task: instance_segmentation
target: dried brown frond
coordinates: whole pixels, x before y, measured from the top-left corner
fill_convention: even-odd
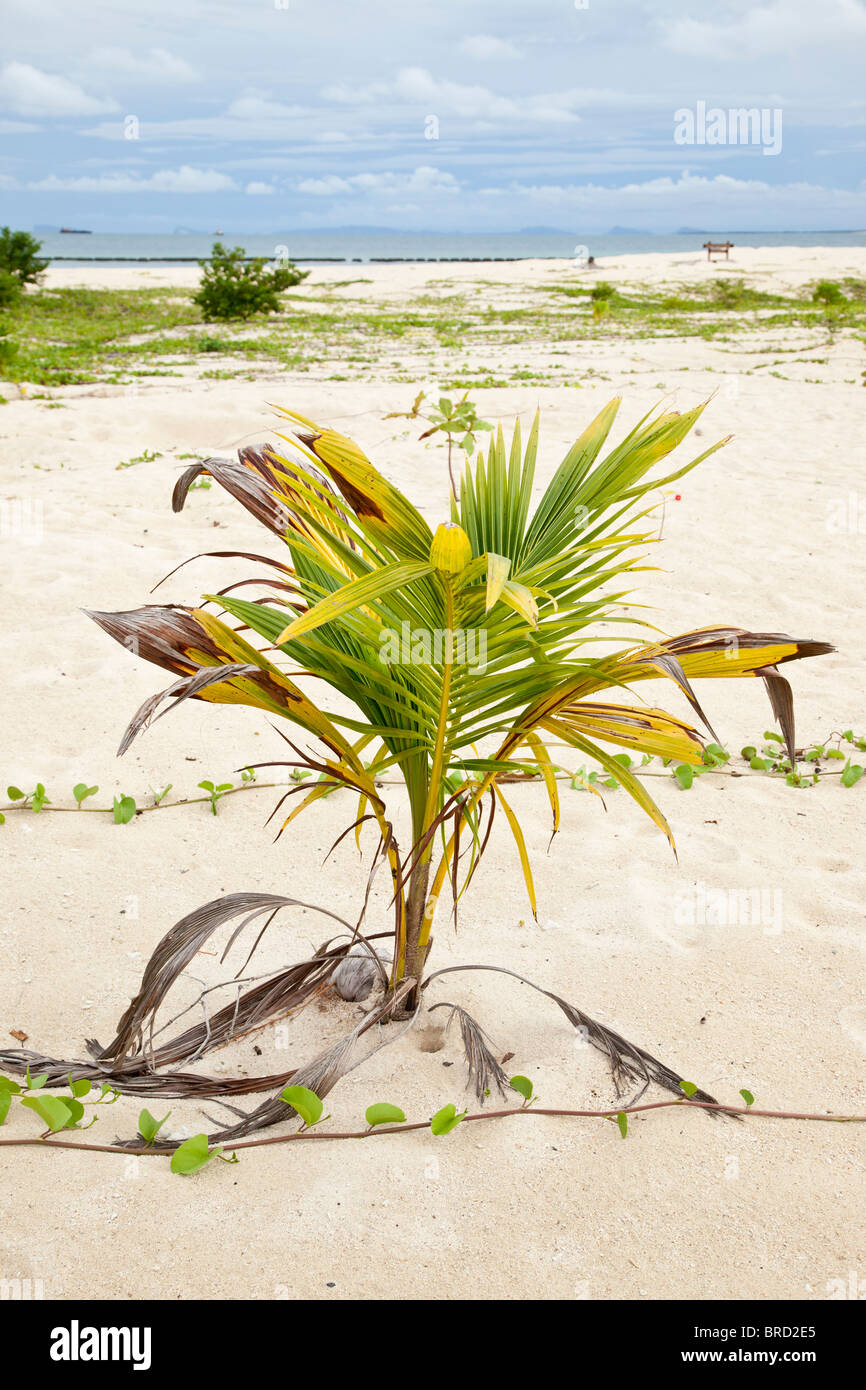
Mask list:
[[[468,1073],[468,1081],[474,1085],[475,1095],[481,1104],[495,1085],[501,1095],[505,1095],[508,1079],[491,1047],[487,1035],[474,1018],[459,1005],[444,1002],[431,1006],[429,1013],[442,1006],[451,1010],[446,1028],[446,1032],[456,1016],[460,1025],[462,1042]]]
[[[677,1096],[682,1096],[681,1076],[642,1048],[631,1043],[613,1030],[597,1022],[575,1005],[517,973],[502,967],[486,965],[450,966],[432,973],[422,983],[422,990],[427,988],[433,980],[443,975],[465,971],[490,971],[510,976],[554,1001],[575,1028],[580,1030],[587,1041],[607,1057],[618,1097],[623,1093],[624,1084],[640,1083],[640,1090],[627,1104],[636,1104],[653,1081]],[[711,1095],[699,1089],[694,1094],[695,1099],[713,1104],[717,1103]]]
[[[120,1020],[117,1035],[100,1054],[99,1061],[105,1064],[120,1063],[143,1052],[145,1031],[153,1026],[156,1014],[168,991],[215,930],[233,919],[246,914],[240,930],[264,915],[289,906],[297,906],[321,913],[351,930],[346,920],[329,911],[295,899],[278,895],[250,892],[233,894],[207,903],[190,913],[171,928],[156,947],[145,969],[139,991]]]
[[[134,714],[122,736],[117,752],[121,757],[128,749],[138,734],[147,728],[154,718],[160,718],[185,700],[200,695],[202,691],[237,676],[260,678],[263,674],[258,666],[237,663],[215,667],[204,667],[190,675],[182,678],[171,686],[147,698]],[[160,705],[167,700],[172,700],[172,704],[157,714]]]

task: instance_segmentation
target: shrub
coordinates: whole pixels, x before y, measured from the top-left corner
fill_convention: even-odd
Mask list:
[[[301,281],[309,272],[299,270],[291,261],[268,268],[264,257],[245,262],[243,248],[226,249],[219,241],[213,247],[211,260],[199,262],[204,272],[200,289],[192,298],[201,308],[206,320],[248,319],[256,314],[275,313],[279,311],[279,293]]]
[[[742,278],[737,279],[719,279],[712,282],[710,286],[710,294],[712,302],[724,308],[744,307],[751,301],[754,292],[749,289]]]
[[[11,326],[7,322],[0,321],[0,372],[10,365],[16,354],[17,350],[15,343],[9,336]]]
[[[0,271],[8,272],[18,281],[19,285],[38,282],[49,261],[40,258],[41,243],[28,233],[23,231],[12,231],[7,225],[0,229]]]
[[[845,297],[839,285],[831,281],[823,280],[818,282],[812,296],[813,302],[829,305],[837,305],[845,301]]]
[[[0,310],[13,307],[21,297],[21,282],[13,273],[5,269],[0,269]]]

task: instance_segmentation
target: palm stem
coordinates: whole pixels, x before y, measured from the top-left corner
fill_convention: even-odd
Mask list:
[[[445,593],[446,635],[442,681],[436,735],[423,818],[416,837],[417,844],[426,838],[438,812],[441,796],[454,655],[453,646],[454,598],[451,576],[442,575]],[[400,979],[405,972],[420,979],[433,918],[427,911],[427,891],[433,847],[433,836],[420,852],[412,874],[407,910],[406,955],[402,970],[394,979]],[[407,1007],[415,1007],[414,995]]]

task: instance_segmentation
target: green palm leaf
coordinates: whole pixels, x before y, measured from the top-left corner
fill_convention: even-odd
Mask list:
[[[793,703],[779,664],[831,650],[827,644],[720,625],[666,639],[636,617],[631,578],[645,569],[659,492],[721,447],[724,439],[666,474],[658,468],[685,439],[704,410],[650,412],[610,449],[608,444],[621,403],[614,399],[585,429],[551,477],[533,514],[530,507],[540,438],[537,416],[524,447],[519,422],[508,445],[500,428],[463,475],[459,496],[451,499],[450,523],[437,532],[352,441],[289,410],[283,449],[246,449],[234,460],[210,460],[183,475],[174,493],[178,510],[196,473],[206,470],[286,546],[272,597],[253,601],[227,593],[209,599],[274,650],[267,656],[207,609],[157,608],[92,616],[111,634],[180,678],[167,697],[253,704],[304,729],[328,751],[295,753],[323,778],[290,813],[287,822],[336,786],[349,787],[358,798],[357,822],[372,814],[395,882],[395,978],[421,973],[437,901],[450,880],[455,904],[478,865],[498,805],[512,834],[534,912],[535,890],[519,812],[502,794],[502,780],[527,771],[542,777],[557,830],[561,810],[548,739],[578,750],[618,781],[674,844],[669,826],[638,778],[602,745],[609,744],[695,763],[701,761],[701,739],[690,725],[664,710],[621,702],[623,693],[642,680],[668,676],[706,724],[691,682],[699,677],[758,677],[764,679],[793,757]],[[392,815],[377,781],[386,771],[403,783],[408,794],[411,846],[406,856],[397,851]],[[642,638],[610,654],[592,654],[623,623],[644,627]],[[464,884],[457,883],[462,832],[468,832]],[[366,767],[361,754],[372,742],[379,749]],[[383,634],[394,640],[384,656]]]

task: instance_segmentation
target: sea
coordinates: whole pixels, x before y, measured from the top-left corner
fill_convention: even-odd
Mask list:
[[[519,232],[450,233],[353,228],[318,230],[298,230],[267,234],[233,232],[117,233],[73,231],[69,232],[37,227],[34,232],[41,241],[43,254],[56,263],[121,265],[129,262],[173,264],[194,263],[209,256],[215,239],[229,247],[242,246],[247,257],[288,258],[300,264],[476,261],[602,257],[633,254],[696,252],[705,240],[732,241],[736,245],[756,247],[791,246],[866,247],[866,230],[769,232],[685,229],[669,235],[619,229],[600,235],[549,229],[530,229]]]

